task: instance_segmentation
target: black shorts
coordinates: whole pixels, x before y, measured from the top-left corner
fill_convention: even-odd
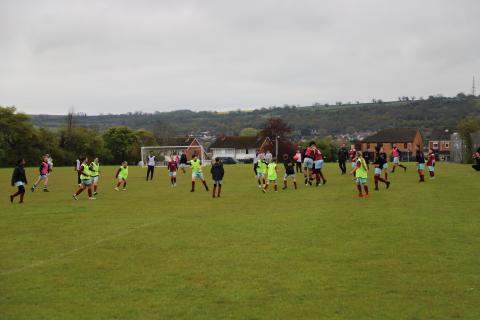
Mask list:
[[[20,185],[19,187],[18,185],[18,192],[23,193],[25,193],[25,189],[24,185]]]

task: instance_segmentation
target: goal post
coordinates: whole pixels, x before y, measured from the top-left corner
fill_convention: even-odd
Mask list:
[[[202,162],[203,166],[210,164],[210,161],[206,157],[206,153],[203,146],[195,146],[189,145],[187,146],[147,146],[141,147],[141,163],[142,167],[146,167],[148,162],[148,155],[151,153],[156,157],[155,162],[155,167],[165,167],[171,159],[177,157],[175,156],[181,157],[182,152],[186,153],[188,161],[190,161],[193,154],[196,154]]]

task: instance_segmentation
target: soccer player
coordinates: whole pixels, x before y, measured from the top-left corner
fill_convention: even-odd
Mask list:
[[[294,157],[294,159],[296,166],[296,173],[301,173],[302,171],[302,153],[300,149],[301,148],[297,149],[296,153]]]
[[[204,178],[204,177],[201,165],[201,160],[199,159],[198,158],[196,154],[194,154],[192,159],[190,163],[192,170],[192,184],[190,192],[194,192],[195,190],[195,184],[196,178],[200,178],[207,192],[209,191],[209,189]]]
[[[153,180],[154,171],[156,162],[155,161],[155,156],[151,151],[150,153],[147,157],[147,172],[146,181],[148,181],[150,175],[150,180]]]
[[[269,184],[273,184],[275,192],[278,192],[277,188],[277,171],[276,167],[277,165],[274,159],[272,157],[272,161],[267,165],[267,179],[266,184],[262,190],[265,194],[267,187],[268,189]]]
[[[123,161],[116,174],[115,177],[118,181],[117,180],[117,184],[115,188],[116,191],[119,191],[119,187],[123,184],[123,191],[127,191],[126,190],[128,175],[128,165],[127,161]]]
[[[420,145],[417,145],[416,148],[416,157],[417,169],[419,177],[419,182],[425,182],[424,175],[425,158],[424,155],[423,151],[421,151]]]
[[[184,151],[183,150],[180,157],[180,161],[179,168],[183,171],[184,175],[186,172],[185,168],[187,165],[188,164],[187,157]]]
[[[259,157],[257,169],[257,175],[258,187],[263,189],[266,184],[267,164],[264,159],[264,154],[262,153],[258,155],[260,156]]]
[[[382,178],[381,176],[383,164],[383,160],[379,157],[378,156],[375,158],[374,165],[375,166],[374,177],[375,189],[373,190],[377,191],[379,190],[378,185],[379,180],[385,184],[387,189],[390,187],[390,182]]]
[[[25,188],[24,186],[27,184],[27,180],[24,167],[26,163],[24,159],[20,159],[17,163],[12,175],[11,181],[11,185],[17,187],[17,192],[11,195],[10,196],[10,202],[13,203],[14,198],[20,195],[20,199],[19,203],[23,203],[24,200]]]
[[[473,169],[477,171],[480,171],[480,148],[478,148],[476,152],[476,153],[473,154],[472,157],[475,161],[475,164],[473,165],[472,166]]]
[[[31,191],[34,192],[37,186],[40,182],[40,181],[44,181],[43,191],[48,193],[48,168],[49,170],[48,161],[48,157],[45,155],[43,155],[41,165],[40,163],[39,170],[39,176],[38,178],[31,188]]]
[[[392,153],[393,163],[393,167],[391,171],[391,173],[394,173],[397,166],[398,166],[404,169],[405,173],[407,169],[407,167],[401,164],[400,163],[400,152],[395,143],[393,146]]]
[[[216,190],[218,186],[218,190],[217,197],[220,197],[222,186],[222,182],[224,175],[224,168],[222,163],[218,157],[214,159],[216,160],[215,161],[211,168],[210,172],[212,176],[213,184],[213,192],[212,197],[215,198],[216,196]]]
[[[356,156],[357,152],[354,144],[351,144],[350,150],[348,152],[348,157],[351,163],[351,167],[352,169],[356,168]]]
[[[76,160],[76,164],[74,169],[77,173],[77,183],[79,187],[81,186],[80,171],[81,163],[80,158],[82,157],[78,157]]]
[[[297,189],[297,185],[295,173],[294,169],[294,160],[289,157],[288,154],[284,154],[283,157],[283,163],[285,168],[285,172],[283,182],[284,185],[282,189],[283,190],[287,189],[287,179],[290,178],[293,180],[294,188]],[[295,162],[298,163],[296,160]]]
[[[98,194],[97,192],[99,176],[100,172],[100,168],[99,161],[98,157],[95,157],[93,163],[92,161],[89,167],[90,173],[93,189],[93,194],[94,196]]]
[[[349,156],[349,152],[346,147],[345,143],[343,143],[339,149],[338,152],[338,159],[339,167],[341,171],[341,174],[344,175],[346,174],[346,162]]]
[[[255,153],[255,155],[253,159],[253,170],[256,178],[257,175],[257,172],[259,156],[259,150],[257,149]]]
[[[177,168],[177,163],[173,157],[172,157],[168,163],[167,166],[168,174],[170,178],[171,186],[172,188],[176,187],[176,175],[178,167]]]
[[[435,155],[432,149],[429,149],[428,155],[427,158],[427,164],[429,172],[430,178],[428,179],[432,180],[435,179]]]
[[[92,194],[92,186],[91,173],[87,164],[88,159],[86,158],[88,157],[83,157],[79,159],[81,162],[80,168],[79,170],[80,174],[81,184],[78,190],[73,194],[73,198],[74,200],[78,200],[78,195],[84,191],[86,188],[87,190],[89,198],[89,200],[95,200],[95,199]]]
[[[378,157],[380,157],[383,164],[380,168],[381,168],[384,173],[384,179],[388,181],[388,157],[386,153],[385,152],[383,147],[380,147],[379,151],[378,149]]]
[[[46,175],[50,175],[50,174],[53,170],[53,161],[52,157],[48,154],[46,154],[47,158],[48,170],[48,174]]]
[[[323,180],[322,184],[326,184],[326,180],[322,172],[322,170],[324,162],[324,158],[322,153],[320,149],[316,148],[314,152],[314,173],[316,181],[316,186],[318,187]]]
[[[312,176],[314,164],[314,155],[316,147],[315,141],[311,141],[305,151],[304,156],[304,173],[305,185],[312,185],[312,180],[313,180]]]
[[[358,197],[363,198],[368,198],[369,195],[367,182],[368,174],[368,166],[365,161],[360,151],[357,151],[356,156],[356,165],[350,173],[356,177],[357,189],[359,193]],[[362,191],[362,185],[365,192],[363,196]]]

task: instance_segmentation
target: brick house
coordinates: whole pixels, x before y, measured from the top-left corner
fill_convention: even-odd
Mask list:
[[[439,160],[449,161],[451,156],[451,132],[448,130],[433,130],[429,140],[428,147],[433,150]]]
[[[401,152],[401,157],[402,161],[410,161],[417,145],[420,145],[422,151],[424,147],[423,136],[418,128],[393,128],[382,130],[364,139],[360,143],[360,151],[365,152],[374,153],[377,146],[382,146],[389,157],[391,154],[393,145],[395,144]]]

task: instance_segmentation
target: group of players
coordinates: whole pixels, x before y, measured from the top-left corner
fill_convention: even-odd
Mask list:
[[[305,186],[312,186],[315,180],[315,186],[325,185],[327,181],[322,170],[325,159],[320,149],[316,146],[315,142],[311,142],[302,152],[299,148],[293,156],[284,153],[282,160],[284,166],[283,190],[288,189],[288,180],[292,181],[294,189],[297,189],[296,173],[303,172]],[[370,153],[363,153],[356,150],[353,144],[348,151],[344,143],[338,151],[338,161],[342,175],[347,173],[346,162],[350,160],[351,166],[350,174],[354,175],[360,197],[368,197],[369,192],[367,183],[370,161]],[[97,193],[100,171],[99,159],[95,158],[89,163],[87,157],[80,157],[77,161],[75,168],[78,178],[78,189],[72,196],[76,201],[81,193],[87,190],[89,200],[94,200]],[[185,167],[190,166],[192,171],[191,192],[195,192],[195,185],[197,178],[201,181],[206,191],[210,191],[203,173],[201,160],[194,154],[191,160],[187,161],[187,156],[183,151],[181,155],[175,154],[171,156],[167,164],[171,187],[175,189],[177,182],[177,171],[181,170],[186,173]],[[278,187],[277,183],[278,175],[277,161],[267,149],[266,153],[258,151],[254,159],[254,172],[259,187],[265,194],[269,186],[273,184],[273,190],[278,193]],[[374,180],[375,190],[379,190],[379,182],[383,182],[388,190],[391,183],[388,178],[388,156],[384,151],[383,147],[378,147],[374,156]],[[425,181],[424,175],[425,163],[428,168],[430,179],[435,179],[435,153],[430,149],[426,160],[420,146],[417,146],[415,156],[420,183]],[[18,188],[17,192],[9,196],[11,201],[19,195],[22,204],[27,182],[24,166],[26,161],[22,159],[17,164],[12,176],[12,185]],[[32,193],[43,180],[43,191],[48,193],[48,177],[53,168],[53,160],[49,155],[45,154],[39,167],[39,177],[31,188]],[[222,162],[217,158],[212,164],[210,172],[213,180],[213,197],[220,197],[222,186],[222,181],[225,173]],[[115,174],[116,184],[114,188],[117,191],[126,191],[129,171],[127,162],[123,161]],[[394,144],[391,155],[393,164],[391,172],[393,173],[397,167],[407,170],[405,166],[400,163],[400,151]],[[153,179],[156,162],[155,156],[151,152],[147,159],[147,181]]]

